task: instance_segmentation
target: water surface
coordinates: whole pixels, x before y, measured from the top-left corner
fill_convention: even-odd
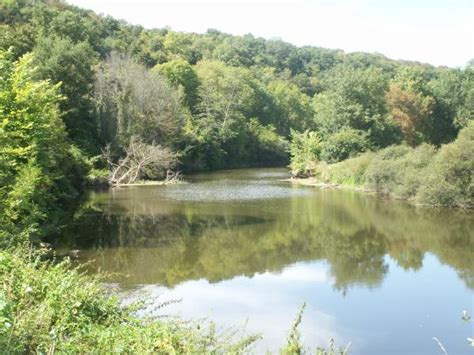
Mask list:
[[[191,176],[188,184],[115,188],[105,192],[94,192],[65,232],[65,240],[69,247],[80,249],[80,261],[89,261],[89,272],[100,270],[113,273],[108,280],[123,289],[140,294],[160,295],[157,302],[173,299],[183,300],[166,308],[165,313],[190,318],[210,318],[222,326],[246,326],[246,332],[261,332],[264,338],[255,347],[255,352],[274,351],[283,343],[293,319],[302,303],[307,302],[301,329],[302,337],[310,347],[325,346],[331,337],[341,346],[351,342],[351,354],[436,354],[441,352],[432,338],[438,337],[450,354],[473,354],[465,338],[474,336],[472,323],[463,322],[461,316],[463,309],[473,313],[474,265],[474,218],[472,212],[443,209],[416,208],[406,203],[350,191],[298,186],[283,180],[288,177],[284,169],[251,169],[227,171]]]

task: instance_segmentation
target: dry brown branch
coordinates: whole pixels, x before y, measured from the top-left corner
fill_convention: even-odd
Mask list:
[[[126,150],[125,155],[116,162],[112,159],[109,145],[103,152],[104,156],[107,160],[110,171],[109,183],[113,185],[127,184],[135,182],[151,172],[155,175],[163,174],[174,166],[177,160],[177,155],[168,148],[153,144],[146,144],[136,137],[132,137]]]

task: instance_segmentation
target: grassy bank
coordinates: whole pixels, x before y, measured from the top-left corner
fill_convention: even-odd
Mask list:
[[[300,181],[308,185],[332,186],[337,185],[375,192],[397,198],[406,199],[417,204],[469,208],[474,208],[474,123],[471,123],[459,133],[458,138],[451,143],[442,146],[438,149],[431,145],[424,144],[414,148],[404,145],[392,146],[376,152],[368,152],[356,157],[332,164],[321,162],[312,165],[315,167],[310,170],[310,179]]]
[[[242,331],[217,329],[212,322],[192,322],[171,318],[150,319],[136,316],[139,305],[123,306],[118,299],[101,285],[99,278],[86,275],[78,268],[73,267],[69,261],[55,262],[45,259],[44,252],[23,247],[8,251],[0,250],[0,354],[77,354],[81,353],[94,354],[112,353],[143,354],[153,353],[162,354],[234,354],[251,353],[253,344],[260,339],[259,335],[244,336]],[[337,349],[331,340],[328,349],[318,348],[314,352],[301,344],[298,328],[303,314],[301,310],[289,332],[286,343],[279,352],[283,354],[298,354],[315,353],[319,355],[347,354],[347,350]]]
[[[258,337],[235,338],[230,335],[216,334],[214,327],[177,320],[159,320],[139,319],[134,314],[135,307],[122,307],[118,299],[109,295],[96,278],[82,274],[80,270],[73,268],[68,261],[54,264],[43,260],[39,252],[21,248],[13,252],[0,251],[0,353],[16,354],[31,353],[164,353],[244,353]]]

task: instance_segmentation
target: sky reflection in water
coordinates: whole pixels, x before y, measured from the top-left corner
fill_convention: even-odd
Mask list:
[[[283,170],[259,169],[221,172],[194,176],[190,184],[162,187],[143,187],[120,189],[94,194],[84,206],[76,221],[65,233],[66,245],[81,249],[82,261],[96,260],[88,266],[90,271],[102,270],[122,273],[109,279],[131,292],[161,294],[159,300],[179,298],[183,301],[167,308],[165,313],[178,314],[186,318],[209,318],[224,326],[247,324],[247,332],[262,332],[265,339],[257,344],[256,351],[274,350],[282,343],[301,304],[307,302],[301,330],[308,346],[325,345],[332,336],[341,346],[351,342],[351,354],[432,354],[440,351],[432,337],[439,337],[450,354],[472,353],[465,339],[472,334],[472,325],[461,322],[461,311],[473,309],[474,270],[473,259],[473,216],[469,212],[415,208],[403,202],[383,199],[354,192],[300,187],[280,180],[287,177]]]

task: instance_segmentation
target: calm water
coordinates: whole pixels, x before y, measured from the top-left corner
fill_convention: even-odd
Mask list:
[[[183,300],[158,312],[190,318],[209,318],[224,326],[245,326],[248,333],[261,332],[264,338],[254,348],[257,353],[278,348],[284,341],[288,330],[301,304],[307,302],[301,329],[302,337],[309,346],[325,346],[331,337],[341,346],[351,342],[351,354],[437,354],[441,351],[431,337],[438,337],[450,354],[474,354],[466,339],[474,335],[472,323],[463,322],[461,316],[464,309],[473,314],[474,266],[474,217],[472,212],[415,208],[401,201],[389,200],[356,192],[297,186],[282,180],[288,177],[283,169],[253,169],[228,171],[192,176],[189,184],[116,188],[106,192],[93,193],[65,234],[69,247],[80,249],[80,261],[92,261],[88,266],[91,272],[98,270],[115,273],[108,280],[128,292],[158,296],[158,302],[174,299]]]

